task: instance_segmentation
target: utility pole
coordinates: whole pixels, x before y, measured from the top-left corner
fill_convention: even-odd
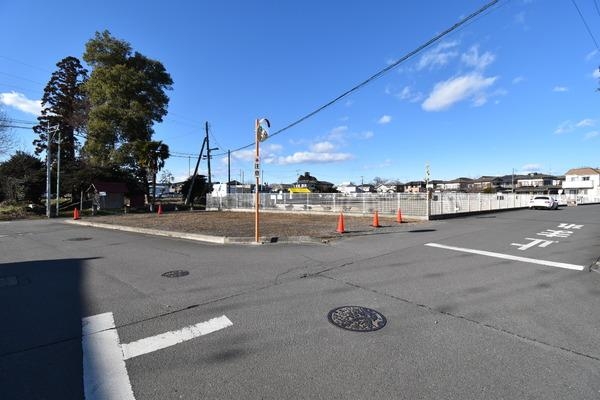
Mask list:
[[[58,144],[57,151],[57,175],[56,196],[57,200],[56,205],[56,215],[58,218],[59,214],[60,200],[59,201],[60,195],[60,170],[61,148],[61,134],[60,130],[57,130],[58,135],[58,139],[57,144]]]
[[[191,201],[193,189],[195,183],[196,177],[198,170],[200,161],[202,158],[203,153],[205,145],[206,145],[206,138],[204,138],[202,145],[201,150],[199,154],[195,168],[194,173],[191,177],[191,182],[190,187],[188,191],[184,205],[190,205],[190,208],[192,203]]]
[[[227,190],[227,194],[231,193],[230,192],[230,188],[229,190],[231,179],[231,152],[232,151],[228,150],[228,175]]]
[[[207,159],[208,181],[208,190],[212,190],[212,182],[211,161],[211,151],[215,150],[219,150],[219,148],[218,147],[212,148],[210,148],[209,141],[209,132],[208,128],[209,128],[208,122],[206,122],[205,127],[206,134],[205,141],[206,139],[207,153]]]
[[[207,150],[207,161],[208,181],[208,187],[210,191],[212,183],[211,176],[211,158],[210,153],[211,149],[209,143],[209,132],[208,127],[209,129],[208,121],[206,121],[205,124],[205,138]]]
[[[47,218],[51,218],[51,208],[50,204],[51,198],[51,145],[53,129],[54,131],[58,128],[55,126],[51,128],[48,121],[47,128],[47,137],[46,170],[46,214]]]

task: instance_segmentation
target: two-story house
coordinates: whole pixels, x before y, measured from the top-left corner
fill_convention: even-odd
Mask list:
[[[569,170],[565,175],[565,179],[562,185],[562,187],[568,199],[576,200],[579,197],[587,197],[589,201],[598,201],[596,199],[600,199],[600,169],[586,167],[582,168],[577,168]]]

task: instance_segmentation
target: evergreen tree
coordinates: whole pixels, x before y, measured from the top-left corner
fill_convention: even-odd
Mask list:
[[[14,201],[22,201],[26,200],[34,202],[38,202],[45,190],[45,173],[42,162],[34,156],[18,150],[10,159],[0,164],[0,196],[7,200]]]
[[[136,176],[147,177],[145,166],[140,153],[136,151],[136,142],[151,142],[154,133],[153,126],[154,122],[160,122],[167,113],[168,98],[164,91],[171,89],[172,79],[160,62],[148,58],[137,52],[133,52],[130,43],[114,38],[108,31],[96,32],[95,37],[87,42],[84,60],[93,68],[85,87],[90,103],[90,109],[88,123],[88,136],[83,150],[92,164],[101,166],[120,165],[134,170]]]
[[[59,135],[61,140],[61,162],[67,169],[76,160],[76,150],[78,146],[78,141],[75,135],[82,134],[85,130],[87,109],[87,101],[81,87],[87,78],[87,70],[83,68],[78,58],[68,56],[57,63],[58,70],[51,74],[51,78],[44,90],[42,101],[42,114],[38,118],[38,124],[32,128],[39,135],[39,139],[34,140],[35,154],[39,154],[46,150],[48,143],[48,130],[52,129],[52,135],[50,149],[54,159],[57,154],[57,143]]]

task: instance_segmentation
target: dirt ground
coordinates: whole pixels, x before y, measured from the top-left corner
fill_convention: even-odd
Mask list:
[[[128,214],[113,216],[106,216],[84,217],[86,221],[130,226],[153,229],[230,237],[255,237],[255,215],[251,212],[205,211],[178,211],[161,214]],[[271,213],[261,212],[259,218],[259,229],[261,237],[292,237],[305,236],[322,239],[340,237],[337,231],[339,214],[324,215],[310,214]],[[396,221],[396,217],[378,217],[381,228],[372,227],[374,220],[373,216],[357,217],[344,215],[344,230],[349,234],[367,234],[375,231],[396,228],[400,225]],[[416,224],[418,220],[408,220],[403,217],[403,224]]]

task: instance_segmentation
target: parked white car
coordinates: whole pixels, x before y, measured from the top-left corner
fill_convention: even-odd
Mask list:
[[[545,195],[539,195],[531,198],[529,202],[529,209],[551,209],[553,210],[558,208],[558,203],[553,197]]]

